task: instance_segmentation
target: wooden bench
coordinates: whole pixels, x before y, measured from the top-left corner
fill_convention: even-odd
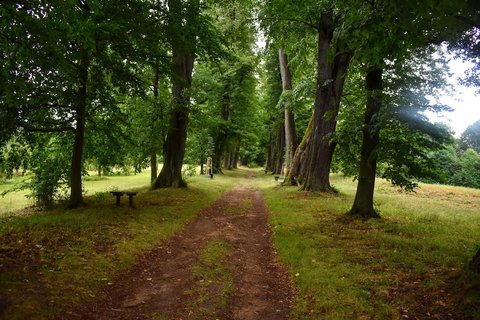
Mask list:
[[[133,198],[136,194],[137,196],[137,192],[126,192],[126,193],[129,197],[129,207],[133,207]]]
[[[137,196],[137,192],[128,192],[114,191],[109,192],[114,196],[116,197],[116,205],[119,206],[120,204],[120,199],[125,193],[129,198],[129,207],[133,207],[133,198],[136,194]]]
[[[112,195],[116,197],[116,205],[119,206],[120,204],[120,199],[124,194],[124,192],[114,191],[113,191],[109,193],[113,194]]]

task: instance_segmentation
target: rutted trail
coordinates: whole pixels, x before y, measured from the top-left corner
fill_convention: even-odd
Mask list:
[[[184,230],[141,257],[133,267],[104,289],[107,297],[106,301],[96,301],[74,311],[73,319],[209,319],[213,318],[226,319],[288,319],[293,292],[285,270],[277,262],[272,243],[272,235],[268,223],[268,212],[260,191],[240,186],[232,191],[226,193],[212,205],[200,212],[196,219],[186,226]],[[231,275],[232,283],[226,283],[227,276],[211,280],[193,276],[194,270],[200,262],[200,254],[210,243],[225,243],[228,247],[228,252],[222,261],[215,262]]]

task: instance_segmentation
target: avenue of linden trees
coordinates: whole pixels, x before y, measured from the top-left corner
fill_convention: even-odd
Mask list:
[[[0,8],[0,319],[480,319],[480,63],[480,2],[473,0],[301,0],[44,0],[18,1],[2,0]],[[466,112],[462,124],[449,115]]]

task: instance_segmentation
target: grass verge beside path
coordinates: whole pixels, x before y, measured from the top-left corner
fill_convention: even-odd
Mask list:
[[[62,314],[62,307],[97,297],[101,294],[99,289],[108,284],[117,273],[129,267],[135,260],[136,255],[148,250],[175,232],[179,230],[203,208],[210,204],[224,192],[233,187],[236,181],[230,177],[217,176],[212,180],[202,177],[191,178],[187,189],[164,189],[149,191],[147,187],[138,189],[139,193],[134,199],[136,208],[128,208],[126,198],[122,198],[122,206],[116,208],[114,199],[109,193],[99,193],[86,199],[87,206],[78,209],[66,211],[60,208],[27,216],[2,219],[0,225],[0,318],[15,319],[38,319],[58,317]],[[136,183],[128,184],[128,177],[124,177],[126,184],[130,187]],[[131,176],[135,182],[136,176]]]
[[[379,179],[374,199],[383,219],[364,221],[349,219],[344,215],[352,206],[356,183],[339,175],[333,175],[331,181],[341,193],[323,195],[299,192],[296,187],[280,187],[274,181],[273,176],[258,171],[256,185],[262,189],[271,214],[270,221],[281,261],[288,265],[298,290],[297,299],[291,319],[453,319],[469,318],[480,319],[480,295],[469,289],[472,283],[480,283],[479,279],[466,271],[466,264],[480,244],[480,190],[446,186],[424,185],[415,194],[407,194]]]
[[[117,190],[121,190],[141,188],[146,186],[150,178],[150,170],[146,170],[141,173],[129,175],[117,175],[103,176],[99,177],[95,175],[87,176],[83,176],[83,187],[85,196],[99,195],[108,191]],[[17,211],[33,205],[33,200],[26,196],[30,194],[30,190],[19,190],[7,194],[4,196],[0,196],[0,218],[13,215]],[[9,183],[0,184],[0,194],[12,188],[15,184],[21,182],[29,177],[22,177],[18,176]]]

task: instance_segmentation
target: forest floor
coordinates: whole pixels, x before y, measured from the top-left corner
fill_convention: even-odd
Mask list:
[[[152,190],[139,186],[149,180],[148,172],[137,176],[106,178],[90,182],[95,193],[86,198],[86,206],[68,211],[62,205],[43,212],[28,208],[0,220],[0,319],[346,319],[480,319],[480,276],[472,274],[467,267],[480,242],[480,190],[424,184],[414,193],[406,193],[380,179],[376,183],[375,204],[383,219],[365,220],[348,219],[346,214],[353,200],[356,184],[342,175],[331,174],[331,182],[340,192],[336,194],[319,194],[299,191],[295,186],[285,187],[274,181],[274,177],[257,169],[241,168],[210,179],[200,176],[191,178],[188,188]],[[109,189],[130,190],[138,191],[134,208],[127,207],[126,199],[117,207]]]
[[[267,222],[268,214],[261,192],[241,185],[226,193],[210,206],[202,210],[195,219],[180,232],[150,251],[140,257],[133,267],[121,274],[104,288],[105,299],[92,301],[74,308],[70,314],[72,319],[240,319],[287,319],[293,299],[293,290],[286,270],[278,264],[272,242],[272,234]]]

